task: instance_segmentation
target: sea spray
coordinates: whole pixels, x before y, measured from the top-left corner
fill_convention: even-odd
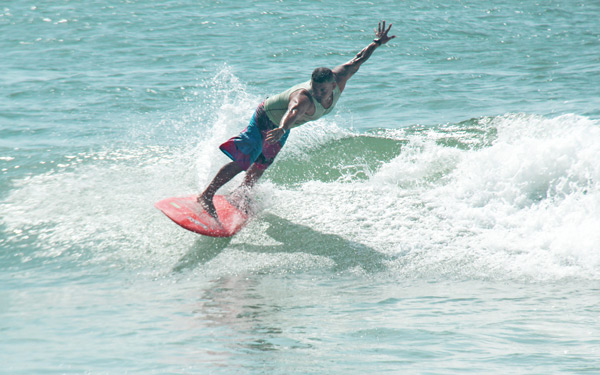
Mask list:
[[[278,272],[326,267],[346,248],[374,255],[375,261],[368,256],[346,269],[363,272],[381,272],[382,266],[397,277],[503,278],[558,279],[565,277],[596,279],[600,277],[598,254],[600,207],[599,179],[600,133],[597,121],[574,115],[551,117],[521,114],[509,114],[435,126],[415,126],[398,129],[373,129],[361,132],[345,129],[337,116],[293,129],[289,142],[253,193],[261,212],[249,226],[221,249],[204,271],[214,275],[245,270],[252,272],[278,265]],[[187,250],[186,241],[202,240],[170,223],[151,206],[163,197],[200,192],[227,158],[218,151],[218,144],[242,129],[260,99],[239,82],[228,69],[223,69],[208,83],[212,93],[201,100],[203,109],[190,109],[197,116],[156,120],[156,139],[170,128],[182,137],[158,146],[141,146],[136,135],[98,151],[90,150],[67,155],[49,171],[17,180],[2,205],[3,245],[27,249],[14,257],[24,262],[47,261],[66,257],[76,262],[108,263],[165,273]],[[248,263],[249,253],[268,253],[269,261]],[[298,247],[290,255],[276,250],[286,241]],[[239,178],[222,189],[226,193],[239,184]],[[241,259],[237,267],[231,267],[231,257]],[[142,120],[132,128],[147,126]],[[310,235],[317,240],[302,241]],[[259,246],[252,252],[249,243]]]

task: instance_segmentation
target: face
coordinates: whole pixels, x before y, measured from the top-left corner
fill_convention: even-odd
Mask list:
[[[312,88],[315,98],[319,101],[330,97],[332,93],[336,86],[335,80],[330,82],[318,83],[314,83],[312,84]]]

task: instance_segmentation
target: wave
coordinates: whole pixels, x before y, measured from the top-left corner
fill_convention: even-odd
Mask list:
[[[220,82],[227,92],[215,88],[220,99],[210,112],[199,112],[187,120],[159,121],[160,133],[173,130],[171,143],[150,145],[162,135],[140,140],[134,126],[132,141],[117,147],[65,156],[65,161],[53,170],[14,181],[4,202],[0,203],[0,246],[13,250],[2,257],[2,266],[37,267],[53,262],[72,262],[79,267],[92,264],[161,273],[191,269],[209,277],[242,272],[294,272],[326,269],[336,272],[373,273],[412,278],[474,278],[552,280],[567,278],[600,280],[600,164],[600,128],[597,121],[572,114],[551,118],[523,113],[473,119],[461,123],[356,132],[341,126],[343,119],[333,117],[295,129],[281,155],[255,190],[255,199],[262,212],[232,240],[215,240],[199,237],[175,226],[152,207],[154,202],[164,197],[199,192],[226,159],[217,150],[218,143],[245,126],[242,120],[260,98],[246,94],[246,89]],[[176,142],[176,132],[185,134],[185,142]],[[225,193],[239,182],[239,178],[224,189]]]
[[[521,114],[475,119],[458,124],[379,131],[387,140],[382,153],[363,169],[363,174],[343,175],[344,168],[356,164],[347,162],[362,155],[352,152],[350,158],[342,145],[331,160],[346,160],[336,168],[340,176],[333,182],[328,177],[305,182],[297,189],[286,192],[285,204],[292,207],[284,213],[329,232],[335,232],[362,243],[369,243],[388,255],[401,255],[395,265],[397,273],[409,275],[458,275],[474,277],[527,277],[537,279],[564,277],[598,277],[600,269],[598,250],[600,246],[600,201],[599,188],[600,168],[596,162],[600,156],[600,129],[597,122],[584,117],[569,115],[552,118]],[[377,148],[376,141],[368,134],[344,140],[355,145],[366,145],[364,156]],[[333,149],[326,144],[321,151]]]

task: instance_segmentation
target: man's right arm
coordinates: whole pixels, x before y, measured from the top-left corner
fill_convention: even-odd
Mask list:
[[[291,94],[287,110],[281,120],[279,127],[267,132],[267,135],[265,139],[268,143],[275,143],[283,136],[286,131],[293,127],[296,121],[302,118],[303,115],[310,109],[312,102],[308,96],[301,91],[296,92]]]

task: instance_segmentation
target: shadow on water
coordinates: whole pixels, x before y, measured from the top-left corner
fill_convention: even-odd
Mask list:
[[[264,245],[248,243],[237,244],[230,246],[246,252],[263,253],[302,253],[330,258],[335,264],[332,271],[337,272],[359,267],[368,272],[377,272],[385,269],[385,261],[391,258],[363,244],[349,240],[338,235],[323,233],[304,225],[297,224],[272,214],[266,214],[257,219],[269,224],[266,234],[279,243],[274,245]],[[202,237],[198,239],[188,253],[181,258],[173,270],[179,272],[207,262],[218,256],[230,243],[232,239]]]
[[[226,275],[214,279],[209,287],[205,287],[194,309],[194,317],[201,313],[203,324],[216,327],[226,327],[234,336],[216,334],[213,338],[218,345],[223,345],[234,352],[259,356],[259,360],[265,358],[265,354],[292,349],[307,350],[313,347],[311,340],[298,339],[294,334],[290,335],[287,326],[290,322],[287,317],[288,313],[300,305],[314,301],[296,302],[294,298],[283,293],[272,294],[261,286],[262,272],[252,275]],[[199,236],[188,252],[182,257],[174,268],[173,272],[181,272],[209,262],[220,255],[223,251],[238,250],[250,254],[263,255],[288,253],[293,254],[308,254],[328,258],[335,263],[330,271],[337,272],[359,269],[370,274],[385,270],[385,261],[389,258],[369,246],[349,240],[338,235],[324,233],[305,225],[301,225],[266,212],[256,219],[262,225],[253,227],[265,232],[259,234],[269,236],[273,241],[263,242],[247,242],[233,241],[229,238],[214,238]],[[273,367],[269,372],[277,372]]]
[[[232,239],[233,238],[216,238],[204,236],[200,236],[191,248],[189,252],[182,257],[173,268],[173,272],[181,272],[186,269],[194,268],[199,264],[203,264],[211,260],[217,256],[228,246]]]

